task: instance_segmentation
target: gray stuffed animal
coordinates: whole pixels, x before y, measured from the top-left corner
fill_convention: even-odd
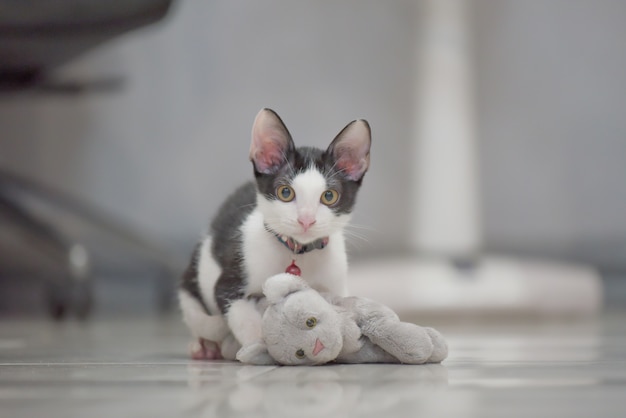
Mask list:
[[[340,363],[405,363],[410,364],[439,363],[447,357],[448,347],[442,335],[434,329],[400,321],[397,315],[388,307],[364,298],[323,296],[312,288],[301,278],[287,273],[283,273],[269,278],[262,287],[266,300],[261,304],[264,309],[262,324],[263,340],[243,346],[237,353],[236,358],[245,364],[318,365],[333,361]]]

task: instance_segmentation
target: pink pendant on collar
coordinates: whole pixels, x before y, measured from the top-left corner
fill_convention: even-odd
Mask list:
[[[286,268],[285,272],[291,274],[298,276],[301,276],[301,271],[299,267],[295,264],[295,260],[292,260],[292,263]]]

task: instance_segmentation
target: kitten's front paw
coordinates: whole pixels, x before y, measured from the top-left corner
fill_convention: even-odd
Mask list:
[[[230,334],[221,342],[220,346],[221,350],[221,354],[225,360],[235,361],[237,353],[241,348],[241,344],[236,340],[232,334]]]

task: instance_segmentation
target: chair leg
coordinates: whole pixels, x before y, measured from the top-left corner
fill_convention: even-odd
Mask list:
[[[86,250],[81,245],[71,242],[51,224],[40,219],[9,196],[0,188],[0,215],[8,219],[12,226],[20,231],[20,239],[31,249],[31,253],[43,257],[53,267],[43,275],[47,310],[54,319],[63,319],[69,312],[74,311],[82,318],[86,318],[91,311],[92,301],[89,261],[89,256]]]

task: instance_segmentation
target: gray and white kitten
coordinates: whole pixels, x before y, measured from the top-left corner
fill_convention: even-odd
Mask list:
[[[371,138],[369,124],[364,120],[356,120],[347,125],[335,138],[326,150],[307,147],[296,148],[289,132],[279,116],[271,109],[262,109],[253,123],[250,159],[253,164],[255,181],[243,185],[227,198],[212,221],[209,235],[196,247],[190,264],[182,278],[179,295],[184,320],[197,340],[192,349],[192,358],[219,358],[218,344],[231,332],[242,345],[260,340],[261,320],[258,311],[248,296],[261,293],[263,284],[268,277],[284,272],[293,262],[299,267],[302,277],[315,290],[346,297],[347,260],[343,231],[350,218],[363,177],[369,166]]]

